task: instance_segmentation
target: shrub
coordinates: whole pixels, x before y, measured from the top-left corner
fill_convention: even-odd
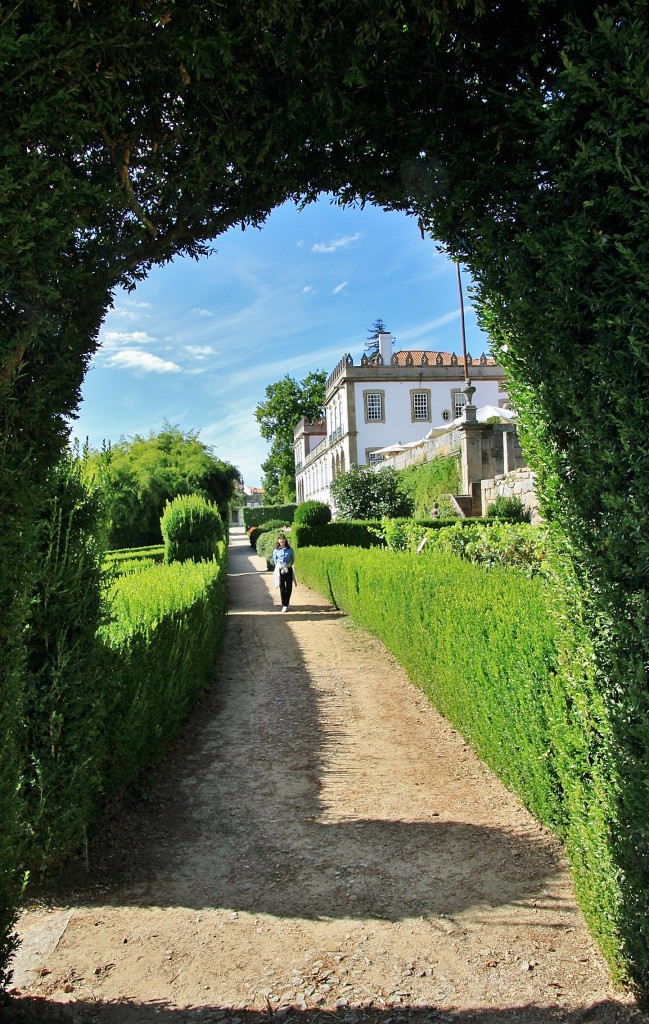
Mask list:
[[[286,523],[281,520],[269,520],[259,526],[251,528],[249,535],[249,539],[252,547],[256,549],[260,537],[267,533],[275,535],[286,528]]]
[[[417,519],[430,517],[433,502],[437,502],[443,516],[452,515],[450,502],[447,495],[459,493],[461,478],[458,458],[453,456],[435,458],[428,462],[407,468],[399,472],[401,486],[410,496],[413,502],[413,514]]]
[[[520,498],[514,496],[510,497],[499,495],[491,505],[487,508],[487,517],[501,520],[512,523],[521,523],[529,521],[529,514]]]
[[[106,693],[106,716],[103,745],[105,766],[103,790],[106,797],[118,796],[134,787],[143,774],[161,755],[177,732],[197,696],[210,681],[224,623],[227,548],[224,540],[216,545],[214,560],[197,563],[190,560],[155,566],[140,573],[121,577],[112,587],[109,596],[113,619],[100,632],[108,661],[111,684]]]
[[[87,824],[96,811],[101,787],[102,759],[96,755],[102,743],[104,686],[107,668],[96,633],[106,614],[102,599],[104,552],[101,539],[101,510],[97,489],[90,491],[84,483],[80,461],[67,454],[54,470],[50,483],[50,498],[41,512],[38,535],[40,551],[39,567],[26,637],[26,682],[23,715],[24,727],[21,731],[26,831],[24,864],[37,874],[84,843]]]
[[[336,509],[336,518],[348,520],[379,519],[383,517],[395,517],[412,515],[413,500],[403,491],[400,476],[391,466],[376,472],[368,466],[359,466],[353,465],[348,472],[332,481],[331,486],[331,493]]]
[[[293,523],[297,526],[316,526],[323,525],[331,521],[332,514],[330,506],[324,502],[313,500],[309,500],[299,504],[296,509]]]
[[[379,546],[383,543],[373,531],[372,527],[379,527],[378,521],[368,521],[356,522],[340,520],[317,526],[293,526],[293,544],[296,549],[304,547],[325,547],[337,545],[345,545],[363,548]]]
[[[247,532],[253,526],[259,526],[272,519],[276,520],[281,519],[283,523],[287,524],[292,523],[296,507],[295,504],[282,505],[247,508],[243,509],[243,518],[244,526]]]
[[[182,495],[168,502],[160,522],[165,545],[165,563],[190,560],[197,562],[212,559],[215,554],[217,542],[224,538],[224,526],[217,507],[197,495]]]

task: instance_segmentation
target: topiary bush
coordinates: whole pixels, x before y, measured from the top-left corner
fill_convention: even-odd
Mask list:
[[[165,563],[190,560],[197,562],[211,559],[215,556],[217,542],[224,539],[225,533],[223,522],[216,506],[197,495],[182,495],[168,502],[160,522],[165,546]]]
[[[309,500],[299,504],[295,510],[294,521],[294,525],[299,526],[317,526],[324,525],[330,522],[332,517],[331,509],[329,505],[323,502],[315,500]]]

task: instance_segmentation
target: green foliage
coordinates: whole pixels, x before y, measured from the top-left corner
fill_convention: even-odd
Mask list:
[[[388,329],[382,319],[377,318],[368,330],[367,340],[364,347],[364,353],[368,358],[373,359],[379,354],[379,334],[388,333]]]
[[[255,415],[263,438],[271,442],[270,452],[262,467],[264,474],[263,485],[264,503],[295,502],[295,490],[294,429],[302,417],[312,420],[321,416],[325,397],[326,374],[323,369],[309,374],[303,381],[298,382],[287,374],[279,381],[265,388],[266,399],[257,405]]]
[[[540,819],[562,834],[566,826],[561,787],[551,744],[551,718],[556,674],[559,666],[555,626],[547,611],[548,595],[542,583],[497,567],[488,572],[443,552],[424,559],[409,553],[331,547],[326,549],[300,548],[300,579],[326,596],[382,640],[407,670],[411,679],[468,740],[486,762]]]
[[[421,464],[407,468],[399,472],[402,488],[410,495],[413,505],[413,515],[417,518],[424,519],[430,517],[433,503],[437,501],[441,515],[445,517],[452,515],[450,502],[446,495],[460,493],[460,473],[459,460],[453,456],[437,458]]]
[[[257,526],[261,525],[269,520],[276,520],[280,519],[287,524],[293,522],[296,507],[295,503],[286,505],[271,505],[254,508],[245,508],[243,512],[244,527],[248,530],[253,526]]]
[[[353,465],[346,473],[332,481],[330,489],[336,510],[336,518],[348,520],[379,519],[383,517],[409,516],[412,512],[412,501],[402,488],[400,476],[393,468],[387,467],[377,472],[368,466]]]
[[[101,542],[101,510],[97,490],[90,492],[84,482],[80,460],[67,454],[51,474],[49,499],[42,508],[39,526],[40,570],[30,614],[26,642],[26,686],[23,705],[24,727],[20,732],[23,773],[25,832],[24,862],[30,870],[38,873],[83,843],[86,825],[96,809],[101,767],[96,755],[102,721],[101,692],[107,669],[96,634],[106,615],[102,603],[104,549]]]
[[[520,498],[516,497],[507,497],[500,494],[488,508],[487,513],[487,517],[513,523],[523,523],[529,521],[529,516],[527,511]]]
[[[224,526],[217,507],[197,495],[182,495],[167,503],[160,524],[165,546],[165,560],[167,564],[177,561],[191,560],[197,562],[214,558],[218,541],[224,539]]]
[[[104,559],[104,568],[108,575],[113,577],[132,572],[137,572],[164,561],[164,545],[153,545],[139,548],[116,549],[107,553]]]
[[[198,431],[184,431],[166,422],[160,432],[151,432],[147,438],[137,435],[130,439],[124,439],[99,451],[91,452],[86,461],[87,474],[100,487],[108,524],[108,544],[113,548],[156,544],[160,542],[160,520],[166,503],[181,494],[195,494],[217,505],[222,518],[227,522],[229,502],[235,494],[239,473],[235,468],[215,458],[211,449],[199,440]]]
[[[251,546],[258,550],[258,545],[261,538],[267,534],[270,534],[276,540],[278,532],[283,531],[287,525],[286,522],[280,519],[268,520],[264,523],[250,532],[250,540]]]
[[[188,711],[211,678],[214,659],[220,642],[225,612],[225,543],[220,541],[213,561],[196,563],[191,561],[155,566],[142,572],[121,577],[113,586],[109,596],[114,621],[100,631],[110,666],[111,687],[107,695],[107,716],[104,745],[106,772],[103,787],[105,794],[112,797],[132,789],[175,737]]]
[[[424,556],[444,551],[455,554],[471,562],[487,567],[500,566],[515,567],[522,570],[529,576],[543,575],[547,578],[550,571],[548,563],[548,548],[549,542],[547,530],[540,526],[534,527],[524,523],[491,523],[470,521],[463,527],[455,525],[443,530],[425,531],[426,545],[423,550]],[[414,537],[423,535],[415,532]]]
[[[294,522],[296,526],[313,526],[324,525],[331,521],[331,509],[329,505],[320,501],[311,500],[300,503],[295,510]]]
[[[383,544],[375,530],[380,525],[378,521],[350,521],[341,520],[315,526],[293,526],[293,544],[295,548],[310,547],[326,547],[340,545],[367,548]]]

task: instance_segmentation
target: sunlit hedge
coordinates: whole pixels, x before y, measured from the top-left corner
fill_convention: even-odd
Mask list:
[[[617,870],[609,832],[620,802],[640,835],[649,816],[649,796],[644,779],[620,792],[615,740],[607,709],[598,690],[587,632],[565,608],[549,578],[534,578],[493,563],[487,567],[443,551],[424,554],[339,547],[299,548],[299,579],[319,591],[383,641],[438,710],[447,717],[532,812],[565,840],[578,898],[590,926],[617,977],[641,974],[647,967],[621,938],[649,914],[649,871],[625,878]],[[626,708],[630,730],[642,728],[631,708]]]

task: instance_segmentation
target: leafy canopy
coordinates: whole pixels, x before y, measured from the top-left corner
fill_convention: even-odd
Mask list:
[[[160,519],[166,504],[178,495],[193,494],[219,506],[224,517],[230,500],[234,497],[240,474],[235,467],[216,458],[211,448],[199,440],[198,431],[192,430],[184,432],[166,421],[159,432],[151,432],[147,438],[137,435],[129,439],[124,438],[101,451],[92,452],[87,459],[87,473],[99,483],[108,524],[108,545],[112,548],[161,543]]]
[[[265,504],[289,503],[295,500],[294,430],[300,419],[304,417],[310,421],[321,417],[325,398],[326,373],[323,369],[308,374],[304,381],[298,382],[288,374],[279,381],[266,387],[265,400],[257,405],[255,413],[262,437],[271,442],[269,456],[263,464],[264,478],[263,483]]]
[[[391,467],[386,467],[377,472],[368,466],[353,465],[348,472],[331,481],[331,493],[336,509],[337,519],[354,520],[392,518],[412,515],[413,509],[412,500],[403,489],[398,473]]]

